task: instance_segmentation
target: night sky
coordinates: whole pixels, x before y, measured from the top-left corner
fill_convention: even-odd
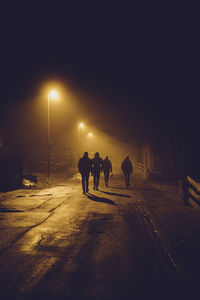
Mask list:
[[[10,118],[10,112],[37,96],[40,86],[48,80],[56,79],[79,94],[85,117],[95,126],[111,135],[118,137],[122,140],[135,141],[142,145],[146,143],[158,143],[163,138],[176,143],[188,144],[188,139],[194,141],[195,149],[199,147],[198,139],[199,117],[199,76],[198,25],[195,7],[159,5],[145,5],[141,7],[122,5],[102,5],[93,2],[93,6],[78,5],[72,8],[67,4],[62,7],[58,4],[38,6],[29,4],[13,7],[2,8],[1,29],[1,67],[0,71],[1,81],[1,136],[6,137],[8,124],[16,126],[16,120]]]

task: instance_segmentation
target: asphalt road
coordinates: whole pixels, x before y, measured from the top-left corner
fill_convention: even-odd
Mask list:
[[[171,246],[144,195],[151,195],[156,192],[141,180],[134,180],[130,189],[125,189],[123,179],[112,179],[109,188],[104,187],[102,179],[99,191],[90,190],[88,194],[83,196],[80,183],[78,179],[65,182],[49,188],[20,190],[1,194],[0,209],[0,290],[2,299],[89,299],[179,299],[188,298],[185,279],[173,253]]]

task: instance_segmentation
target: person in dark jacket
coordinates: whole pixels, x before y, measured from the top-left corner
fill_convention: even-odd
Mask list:
[[[83,194],[87,193],[89,190],[89,176],[92,169],[92,161],[88,156],[88,152],[84,152],[84,154],[82,158],[80,158],[78,165],[78,169],[81,175],[82,179],[82,184]]]
[[[108,185],[110,173],[112,173],[112,164],[110,160],[109,161],[108,156],[106,156],[106,157],[103,161],[102,168],[104,173],[105,183],[106,187],[108,187]]]
[[[100,174],[102,171],[102,165],[103,161],[100,157],[98,151],[97,153],[96,151],[95,156],[92,160],[92,174],[94,178],[94,187],[92,187],[96,190],[98,190],[99,182],[100,178]]]
[[[133,171],[133,168],[132,163],[129,158],[129,157],[128,155],[122,163],[121,168],[124,174],[125,181],[127,189],[130,185],[130,175]]]

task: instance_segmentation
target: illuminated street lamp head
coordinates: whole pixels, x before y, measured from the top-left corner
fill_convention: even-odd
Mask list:
[[[89,138],[93,137],[93,135],[90,131],[90,133],[88,133],[88,137],[91,137]]]
[[[58,98],[58,94],[57,91],[53,90],[52,89],[49,93],[49,97],[53,99],[57,99]]]
[[[84,128],[84,123],[80,123],[79,126],[80,128]]]

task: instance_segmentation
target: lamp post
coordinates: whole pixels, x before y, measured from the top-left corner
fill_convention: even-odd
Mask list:
[[[90,152],[92,148],[92,140],[94,136],[92,132],[89,132],[87,135],[87,145]]]
[[[50,175],[50,152],[51,146],[50,129],[50,100],[52,99],[56,99],[58,98],[58,94],[55,90],[51,90],[48,95],[48,106],[47,110],[48,116],[47,133],[47,174],[49,179]]]
[[[82,136],[81,132],[85,126],[84,123],[81,122],[78,127],[79,129],[79,157],[81,154],[81,152],[82,148],[81,150],[82,146]]]

